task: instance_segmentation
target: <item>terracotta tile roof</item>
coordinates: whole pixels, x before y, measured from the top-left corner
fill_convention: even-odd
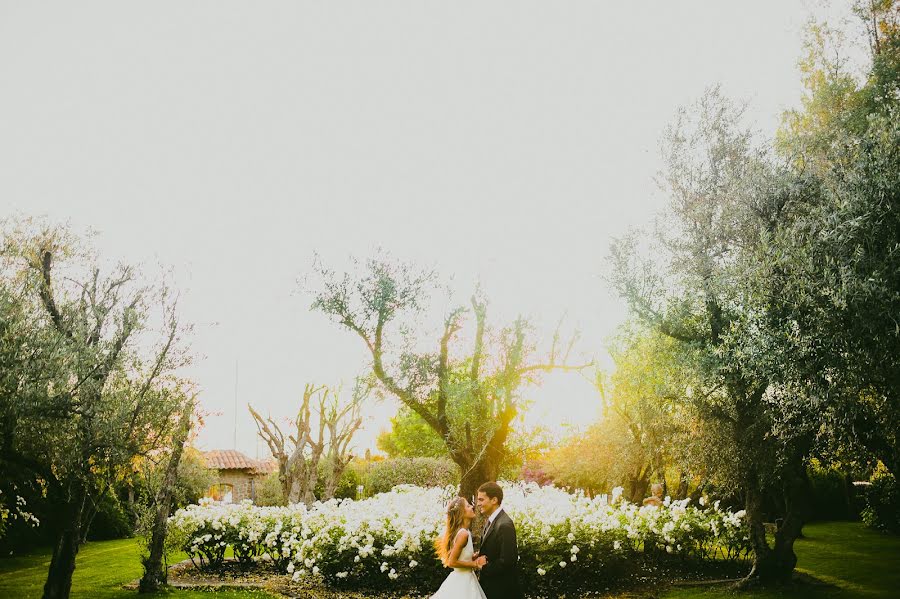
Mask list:
[[[235,450],[213,450],[202,453],[208,468],[223,470],[257,470],[261,472],[269,472],[266,468],[265,462],[254,460]]]
[[[278,464],[274,458],[269,458],[271,459],[257,461],[255,471],[261,473],[266,474],[278,471]]]

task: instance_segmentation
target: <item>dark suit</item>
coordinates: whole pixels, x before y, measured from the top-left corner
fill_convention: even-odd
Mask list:
[[[481,541],[479,553],[487,558],[487,563],[481,570],[479,579],[483,590],[488,599],[519,599],[523,597],[518,578],[518,557],[515,525],[504,510],[499,513],[487,530]]]

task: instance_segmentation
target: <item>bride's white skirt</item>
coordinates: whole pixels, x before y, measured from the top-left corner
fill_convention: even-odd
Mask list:
[[[432,597],[432,599],[487,599],[473,571],[469,570],[455,570],[450,573],[436,593]]]

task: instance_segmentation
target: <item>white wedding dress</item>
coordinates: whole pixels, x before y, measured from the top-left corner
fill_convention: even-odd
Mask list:
[[[438,590],[431,599],[487,599],[473,570],[466,568],[454,568],[454,571],[449,574]],[[465,533],[468,537],[467,541],[460,554],[459,559],[463,561],[473,561],[474,550],[471,535],[468,530],[462,529],[457,534]]]

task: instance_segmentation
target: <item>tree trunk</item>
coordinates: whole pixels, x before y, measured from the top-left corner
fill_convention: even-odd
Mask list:
[[[636,476],[630,476],[628,483],[628,497],[631,502],[640,505],[645,497],[647,497],[647,492],[649,485],[649,467],[641,472]]]
[[[339,457],[336,458],[332,457],[327,465],[327,470],[328,474],[325,481],[322,500],[325,501],[334,498],[341,479],[346,467],[349,462],[345,461]]]
[[[794,543],[801,533],[804,521],[808,518],[810,501],[808,480],[801,468],[795,468],[794,472],[788,474],[783,484],[785,507],[785,515],[776,532],[774,548],[769,546],[766,538],[762,509],[762,494],[758,486],[753,484],[747,486],[746,510],[750,525],[751,540],[754,550],[753,568],[742,583],[743,587],[756,582],[763,584],[782,583],[790,580],[797,563],[797,557],[793,550]]]
[[[48,573],[43,592],[43,599],[68,599],[71,590],[72,578],[74,572],[81,534],[84,498],[76,495],[67,507],[68,521],[64,521],[61,530],[54,548]]]
[[[167,522],[171,506],[172,493],[176,482],[178,470],[183,450],[190,428],[190,420],[193,410],[193,403],[182,413],[173,446],[173,450],[166,471],[162,485],[156,497],[156,509],[149,547],[149,555],[143,562],[144,574],[139,583],[139,593],[155,592],[167,583],[167,570],[164,563],[165,551],[165,542],[167,531]]]
[[[301,490],[300,489],[300,483],[299,478],[295,476],[290,481],[290,486],[288,491],[286,497],[288,504],[296,503],[300,501]]]
[[[321,450],[314,449],[311,456],[303,459],[299,477],[300,483],[298,491],[299,499],[304,502],[307,506],[311,506],[316,500],[314,492],[318,479],[318,466],[321,456]]]
[[[674,499],[680,500],[688,497],[689,483],[689,478],[687,474],[683,471],[681,471],[679,477],[679,483],[678,487],[675,492]]]
[[[474,501],[479,486],[486,482],[495,481],[499,471],[499,464],[494,464],[484,457],[473,464],[469,464],[457,462],[460,468],[461,474],[461,481],[459,489],[459,495],[471,501]]]
[[[774,567],[772,556],[772,551],[767,542],[762,508],[763,498],[757,482],[753,480],[745,484],[745,508],[749,526],[750,541],[753,548],[753,562],[751,571],[743,582],[744,586],[754,580],[759,580],[764,582],[771,577]]]
[[[280,486],[282,493],[283,501],[287,504],[296,502],[295,491],[296,479],[289,470],[292,465],[285,456],[277,456],[279,467],[278,475]]]

